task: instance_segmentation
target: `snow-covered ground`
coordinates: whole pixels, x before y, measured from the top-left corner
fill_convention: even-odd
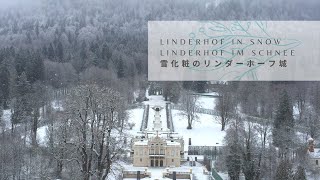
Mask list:
[[[187,125],[187,119],[185,116],[181,115],[181,111],[177,110],[172,110],[172,116],[175,129],[179,136],[183,136],[185,144],[184,150],[187,151],[188,149],[188,141],[190,137],[192,140],[192,145],[199,146],[219,146],[223,145],[223,140],[225,135],[225,131],[221,131],[221,125],[217,121],[215,116],[204,114],[198,114],[199,118],[193,125],[193,129],[189,130],[186,129]],[[150,105],[149,113],[148,128],[149,129],[153,127],[154,113],[152,107],[156,106],[160,106],[165,108],[166,102],[162,96],[146,96],[150,100],[142,103]],[[141,123],[143,115],[143,109],[133,109],[129,111],[129,122],[135,123],[135,125],[129,133],[133,135],[137,135],[140,130]],[[199,96],[198,101],[199,105],[203,108],[214,109],[216,101],[216,98],[211,97],[207,96]],[[162,177],[162,173],[166,170],[163,168],[148,168],[152,175],[151,179],[166,179]],[[192,167],[194,173],[198,179],[207,179],[207,175],[203,175],[203,168],[199,163],[197,167]],[[162,127],[166,127],[166,112],[164,108],[160,112],[162,123]],[[129,170],[137,170],[144,171],[146,167],[134,167],[131,165],[124,165],[123,168]],[[184,171],[190,171],[191,167],[184,165],[177,168],[172,168],[169,170]]]
[[[47,146],[48,144],[48,126],[42,126],[37,129],[37,142],[39,146]],[[31,145],[31,133],[29,130],[27,133],[26,141],[27,145]],[[22,136],[23,139],[26,136]]]
[[[151,95],[152,96],[148,96],[146,97],[150,100],[142,102],[145,104],[147,104],[151,106],[161,106],[165,107],[167,101],[165,101],[163,96]]]
[[[48,141],[47,135],[48,133],[48,126],[43,126],[37,129],[37,140],[39,145],[46,146]]]
[[[204,96],[200,96],[197,101],[198,103],[201,107],[202,108],[209,109],[213,109],[214,111],[216,104],[216,98],[212,97]]]
[[[191,167],[186,163],[180,167],[174,167],[170,168],[169,166],[168,170],[171,172],[174,171],[179,172],[183,172],[188,173],[191,171],[196,176],[198,180],[206,180],[208,179],[208,175],[204,174],[204,168],[200,163],[196,162],[196,166]],[[147,171],[151,173],[151,177],[149,178],[141,178],[144,179],[150,179],[155,180],[153,179],[166,180],[170,180],[170,178],[163,178],[162,175],[166,170],[165,168],[155,168],[139,167],[135,167],[131,165],[124,165],[123,168],[127,170],[134,171],[145,171],[146,168],[147,170]],[[123,180],[133,180],[137,178],[135,178],[126,178]],[[185,180],[183,179],[178,179],[181,180]]]
[[[165,109],[166,105],[166,102],[162,96],[148,96],[146,97],[150,100],[148,101],[144,101],[143,104],[151,106],[149,108],[148,127],[148,129],[152,129],[154,125],[153,123],[154,119],[155,111],[154,109],[151,109],[156,106],[163,108],[160,112],[163,130],[167,128],[166,119],[166,113]],[[129,131],[129,134],[134,135],[134,136],[139,134],[142,120],[143,118],[144,109],[140,108],[138,108],[134,109],[128,110],[129,117],[128,122],[130,123],[134,123],[135,125],[132,130]]]
[[[155,110],[151,108],[158,106],[157,107],[163,108],[160,111],[160,119],[162,123],[162,126],[163,130],[166,130],[167,126],[166,115],[166,109],[165,111],[167,101],[165,101],[163,96],[155,95],[148,96],[146,97],[150,100],[142,102],[146,105],[150,105],[149,110],[148,125],[147,129],[151,131],[154,126],[153,122],[155,118]],[[145,93],[147,94],[149,93]]]
[[[183,136],[185,143],[185,150],[189,149],[188,148],[188,141],[190,137],[192,142],[191,144],[194,146],[212,146],[223,145],[223,140],[225,136],[225,131],[221,131],[221,125],[217,123],[214,116],[205,114],[198,114],[199,118],[198,120],[194,122],[193,127],[193,129],[189,130],[185,127],[187,127],[187,117],[181,115],[181,111],[177,110],[172,110],[172,113],[175,130],[178,133]]]
[[[56,100],[52,101],[52,104],[51,105],[53,109],[59,111],[63,111],[64,110],[62,100]]]
[[[132,109],[127,111],[128,113],[129,119],[128,117],[128,122],[130,123],[134,123],[134,125],[132,129],[131,130],[130,129],[128,133],[134,136],[138,135],[137,133],[140,131],[141,123],[143,116],[144,109],[140,108],[136,108],[138,109]]]
[[[150,108],[149,111],[148,124],[148,128],[147,128],[150,132],[154,126],[153,122],[155,119],[155,113],[156,113],[154,109],[151,108],[153,107],[148,107]],[[163,109],[160,110],[160,118],[162,125],[161,125],[163,129],[166,129],[167,128],[166,113],[165,106],[161,106]]]
[[[0,128],[2,127],[3,129],[2,130],[4,131],[11,128],[11,110],[9,109],[7,110],[3,110],[2,120],[0,121],[1,125],[0,123]]]

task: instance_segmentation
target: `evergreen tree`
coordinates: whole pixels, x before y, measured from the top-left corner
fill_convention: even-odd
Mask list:
[[[33,52],[28,59],[29,59],[26,64],[26,70],[25,70],[27,75],[28,81],[31,83],[33,83],[38,80],[43,81],[44,79],[44,64],[43,60],[40,56],[40,53],[36,52]]]
[[[17,34],[19,30],[18,22],[16,19],[13,23],[12,30],[13,34]]]
[[[52,60],[55,58],[55,51],[51,42],[48,49],[47,48],[48,57],[51,61]]]
[[[80,54],[80,58],[84,60],[87,58],[87,46],[85,41],[83,41],[81,45]]]
[[[39,21],[37,21],[35,25],[35,32],[37,36],[39,36],[39,32],[40,34],[39,29]]]
[[[294,180],[307,180],[305,171],[304,166],[303,168],[300,164],[297,168],[297,170],[294,176]]]
[[[21,51],[18,51],[15,57],[15,67],[18,74],[19,75],[23,74],[21,73],[25,71],[26,64],[28,60],[27,60],[29,55],[27,51],[23,50],[19,50]]]
[[[93,53],[97,53],[95,52],[97,51],[99,47],[97,43],[93,42],[91,42],[89,46],[89,50]]]
[[[99,66],[103,68],[108,68],[108,65],[112,55],[112,53],[110,49],[107,45],[108,44],[103,44],[101,52],[101,63],[99,63]]]
[[[30,30],[26,32],[26,43],[30,45],[32,44],[32,39]]]
[[[235,118],[234,120],[226,131],[226,135],[224,139],[226,143],[225,147],[225,161],[229,177],[230,180],[239,180],[240,173],[243,165],[242,161],[243,157],[243,151],[244,153],[243,144],[247,143],[243,140],[241,133],[244,129],[243,122],[239,119],[241,118]]]
[[[31,92],[31,86],[29,82],[25,73],[24,72],[18,77],[17,86],[17,95],[16,100],[13,105],[14,106],[13,109],[12,120],[12,124],[16,124],[26,121],[30,118],[32,109],[30,105],[29,93]]]
[[[42,54],[46,57],[48,57],[48,48],[45,46],[43,46],[42,50]]]
[[[87,45],[85,41],[83,41],[81,45],[80,54],[80,59],[74,59],[75,66],[75,70],[76,69],[78,73],[83,71],[85,68],[87,57],[88,59],[87,52]]]
[[[3,112],[3,108],[0,103],[0,124],[0,125],[4,123],[1,122],[2,120]]]
[[[240,153],[241,148],[240,145],[236,139],[228,146],[229,150],[227,157],[226,165],[228,170],[228,174],[230,178],[230,180],[239,180],[239,178],[241,170],[241,151]]]
[[[10,77],[10,73],[4,62],[4,60],[0,65],[0,106],[2,106],[2,104],[5,108],[7,107],[7,103],[9,98],[10,88],[9,90]]]
[[[194,84],[194,90],[199,93],[203,93],[206,92],[206,86],[207,82],[205,81],[195,81]]]
[[[27,94],[31,92],[31,85],[29,81],[27,79],[26,73],[24,72],[18,77],[17,86],[17,96],[20,97],[26,96]]]
[[[62,41],[59,41],[56,49],[56,53],[58,58],[58,62],[64,62],[64,53],[63,46],[61,42]]]
[[[282,148],[280,149],[284,150],[284,148],[288,148],[293,146],[294,129],[293,109],[288,93],[285,91],[283,91],[282,95],[281,95],[279,104],[276,112],[276,116],[273,125],[273,132],[272,130],[273,136],[273,144],[277,147]]]
[[[163,82],[162,87],[163,91],[163,95],[165,99],[165,101],[170,100],[170,101],[175,103],[178,102],[178,101],[180,97],[181,87],[179,83],[180,82]]]
[[[277,168],[276,173],[275,179],[278,180],[291,180],[293,179],[292,170],[292,164],[288,161],[290,160],[284,159],[286,160],[282,160]]]
[[[193,90],[194,84],[193,86],[194,82],[192,81],[183,81],[183,84],[182,85],[184,89],[189,90]]]
[[[117,63],[117,72],[118,78],[124,78],[125,76],[125,66],[123,61],[121,57],[120,58]]]

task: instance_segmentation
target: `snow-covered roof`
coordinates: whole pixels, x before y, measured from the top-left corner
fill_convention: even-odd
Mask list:
[[[143,146],[147,146],[148,144],[149,139],[148,141],[147,139],[145,140],[136,141],[135,140],[134,145]],[[180,146],[182,145],[178,142],[177,141],[173,141],[167,140],[166,143],[167,146]]]
[[[175,141],[168,141],[166,142],[168,146],[180,146],[180,143]]]
[[[317,158],[315,159],[320,158],[320,148],[316,148],[315,147],[314,152],[310,152],[310,157],[313,158]]]
[[[134,143],[135,145],[146,146],[148,145],[148,141],[147,140],[143,140],[141,141],[137,141]]]
[[[314,141],[314,139],[310,137],[308,140],[309,141]]]

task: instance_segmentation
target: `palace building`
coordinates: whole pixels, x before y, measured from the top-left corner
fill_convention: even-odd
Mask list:
[[[309,146],[308,150],[309,154],[309,160],[311,164],[312,164],[314,168],[320,169],[320,148],[315,148],[314,140],[311,138],[309,138],[308,141]]]
[[[133,139],[132,143],[132,147],[131,156],[133,159],[133,166],[142,167],[179,167],[182,156],[183,158],[184,149],[184,145],[183,138],[177,136],[177,134],[172,132],[168,129],[162,125],[167,121],[161,121],[166,117],[161,117],[160,111],[166,111],[159,107],[154,107],[154,120],[150,129],[146,129],[142,134],[142,135],[137,137]]]

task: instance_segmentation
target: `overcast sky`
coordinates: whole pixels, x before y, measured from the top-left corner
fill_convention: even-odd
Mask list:
[[[0,9],[6,9],[12,7],[17,7],[17,5],[25,7],[28,6],[33,5],[41,1],[41,0],[0,0]],[[42,0],[43,1],[45,0]]]

